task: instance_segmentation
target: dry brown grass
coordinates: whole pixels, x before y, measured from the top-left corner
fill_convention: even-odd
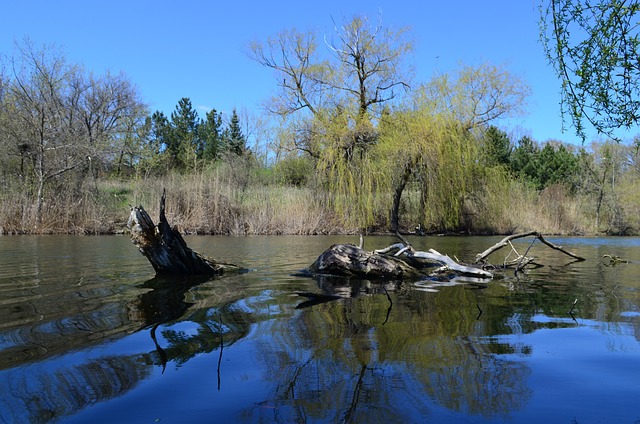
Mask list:
[[[280,185],[233,174],[229,168],[218,167],[189,175],[172,174],[165,177],[122,181],[116,180],[92,181],[81,186],[47,195],[39,223],[36,218],[35,201],[24,189],[5,190],[0,196],[0,234],[51,233],[90,234],[116,233],[125,231],[130,205],[141,205],[157,220],[162,190],[167,190],[167,219],[185,234],[216,234],[239,235],[282,234],[300,235],[357,233],[358,229],[344,227],[345,218],[335,215],[329,207],[328,194],[318,189]],[[506,234],[535,230],[547,234],[597,234],[603,231],[617,231],[627,234],[637,234],[640,229],[638,208],[640,187],[636,179],[620,181],[615,197],[608,198],[600,220],[607,226],[595,228],[593,198],[573,195],[564,185],[551,186],[539,193],[521,182],[499,178],[490,181],[466,196],[460,229],[474,233]],[[419,192],[408,189],[403,197],[401,223],[405,229],[413,229],[419,222],[421,214]],[[380,199],[376,213],[377,226],[370,227],[370,231],[384,231],[388,223],[388,210],[384,199]],[[436,222],[426,222],[427,229],[439,230]]]

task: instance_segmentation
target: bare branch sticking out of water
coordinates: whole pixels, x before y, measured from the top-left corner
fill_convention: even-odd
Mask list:
[[[477,255],[475,261],[476,264],[483,263],[489,255],[502,248],[510,244],[510,241],[515,239],[533,236],[544,244],[553,249],[561,252],[579,261],[583,261],[586,259],[565,249],[561,246],[558,246],[548,241],[537,231],[531,231],[531,232],[515,234],[504,238],[504,239]]]

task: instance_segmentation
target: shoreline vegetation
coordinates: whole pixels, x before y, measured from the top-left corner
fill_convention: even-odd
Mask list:
[[[38,224],[33,198],[27,192],[4,190],[0,197],[0,235],[49,234],[103,235],[127,233],[126,223],[131,206],[143,206],[152,217],[157,217],[162,189],[167,191],[167,217],[170,224],[186,235],[356,235],[360,233],[375,235],[394,234],[389,228],[389,209],[392,193],[378,200],[374,224],[364,228],[348,226],[349,218],[341,217],[332,206],[331,194],[310,181],[306,187],[279,182],[279,176],[261,167],[244,169],[239,180],[236,167],[221,163],[214,167],[192,174],[171,173],[158,178],[90,178],[74,190],[61,190],[47,195]],[[640,215],[638,211],[639,181],[621,177],[614,191],[605,194],[599,217],[596,213],[593,196],[572,194],[568,184],[554,184],[540,191],[528,184],[510,179],[503,186],[490,193],[484,186],[479,193],[468,193],[460,211],[459,227],[439,226],[442,218],[431,214],[432,221],[419,221],[424,218],[418,187],[407,189],[401,205],[400,233],[430,235],[506,235],[534,230],[547,235],[582,236],[609,235],[638,235]]]
[[[211,108],[202,119],[188,97],[180,99],[169,117],[161,111],[151,112],[125,74],[95,74],[66,61],[61,52],[49,46],[39,48],[28,40],[17,46],[9,67],[0,59],[0,234],[115,234],[124,232],[131,207],[141,206],[156,217],[162,191],[167,190],[166,219],[183,234],[240,235],[402,234],[483,234],[506,235],[534,231],[550,235],[640,235],[640,138],[566,145],[556,140],[536,141],[518,131],[497,127],[506,118],[523,116],[530,90],[520,78],[493,64],[464,65],[449,74],[436,73],[430,80],[414,82],[406,64],[413,47],[405,30],[383,29],[366,18],[356,17],[339,28],[329,52],[317,49],[320,34],[286,31],[269,40],[258,40],[249,46],[250,58],[276,74],[277,91],[258,116],[246,110],[221,112]]]

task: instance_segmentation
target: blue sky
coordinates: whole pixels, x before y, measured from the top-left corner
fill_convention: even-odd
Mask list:
[[[356,14],[377,18],[381,9],[383,25],[393,27],[409,26],[415,42],[414,63],[417,81],[426,82],[437,72],[450,72],[461,64],[476,65],[486,62],[502,66],[526,81],[532,90],[526,116],[499,125],[519,136],[526,134],[541,142],[551,139],[580,144],[571,127],[563,133],[559,104],[559,83],[544,56],[539,39],[537,0],[434,1],[376,0],[299,2],[290,0],[274,2],[210,1],[183,0],[179,1],[114,0],[110,1],[24,0],[2,2],[3,21],[0,27],[0,54],[11,54],[14,41],[27,36],[38,45],[53,43],[62,48],[69,62],[82,64],[95,73],[124,72],[137,87],[152,111],[160,110],[169,115],[182,97],[189,97],[202,118],[209,107],[229,113],[233,108],[254,110],[275,91],[275,77],[272,72],[249,59],[245,52],[247,43],[254,39],[265,39],[284,29],[312,29],[331,35],[333,17],[339,22]]]

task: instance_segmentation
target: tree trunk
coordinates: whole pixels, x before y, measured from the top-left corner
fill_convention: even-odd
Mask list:
[[[167,221],[165,214],[165,204],[166,194],[163,190],[160,206],[160,216],[157,228],[142,206],[132,207],[128,223],[132,241],[149,261],[158,275],[207,275],[211,276],[220,275],[227,272],[241,271],[240,267],[231,264],[221,263],[206,257],[190,249],[176,228],[171,228]]]
[[[398,232],[399,228],[401,198],[407,183],[411,174],[411,165],[407,164],[402,175],[399,183],[396,187],[394,191],[393,201],[391,213],[390,224],[390,228],[393,233]]]

